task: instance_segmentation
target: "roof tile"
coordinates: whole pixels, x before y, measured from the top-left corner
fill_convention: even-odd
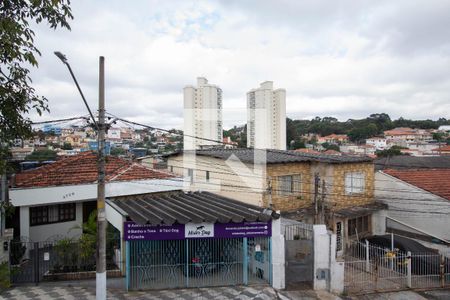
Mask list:
[[[98,177],[97,162],[98,158],[96,152],[88,151],[80,154],[62,159],[52,164],[47,165],[17,174],[14,187],[44,187],[66,185],[86,184],[96,182]],[[160,179],[172,177],[174,176],[166,173],[149,169],[143,166],[124,159],[112,156],[106,156],[106,182],[148,179]]]
[[[444,198],[450,200],[450,169],[440,169],[402,170],[397,170],[389,169],[382,171],[387,174],[395,177],[403,181],[418,187],[429,192]]]

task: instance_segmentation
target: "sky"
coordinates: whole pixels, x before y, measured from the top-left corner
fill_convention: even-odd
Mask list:
[[[225,128],[246,123],[246,92],[267,80],[274,81],[274,88],[285,88],[287,92],[286,106],[287,116],[296,119],[331,116],[343,121],[352,118],[363,118],[373,113],[387,112],[392,118],[435,119],[442,117],[450,119],[450,1],[423,0],[366,1],[276,0],[172,1],[72,0],[71,32],[65,29],[50,30],[46,24],[33,25],[36,34],[35,41],[42,54],[39,60],[39,68],[32,71],[33,84],[38,94],[47,96],[51,113],[39,117],[32,115],[34,122],[88,114],[67,69],[52,52],[60,51],[66,55],[93,111],[98,108],[98,56],[105,56],[106,86],[106,111],[120,117],[158,127],[183,129],[183,86],[196,84],[196,78],[202,76],[223,89],[223,119]]]

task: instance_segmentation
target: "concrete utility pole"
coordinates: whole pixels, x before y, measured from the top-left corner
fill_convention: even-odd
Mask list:
[[[99,111],[98,120],[98,180],[97,203],[97,242],[96,265],[96,300],[106,300],[106,229],[107,223],[106,223],[105,200],[105,157],[104,153],[105,145],[105,98],[104,57],[100,55],[99,62],[99,106],[98,113]]]

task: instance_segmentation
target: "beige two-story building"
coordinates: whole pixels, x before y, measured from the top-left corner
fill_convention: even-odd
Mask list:
[[[324,223],[338,235],[338,249],[343,247],[342,241],[354,238],[360,238],[365,235],[384,233],[384,205],[374,200],[374,167],[372,159],[368,157],[343,156],[302,153],[292,151],[241,149],[209,149],[209,150],[187,151],[170,155],[167,159],[168,170],[179,175],[183,175],[185,190],[203,190],[212,192],[244,202],[281,211],[285,217],[311,223]]]

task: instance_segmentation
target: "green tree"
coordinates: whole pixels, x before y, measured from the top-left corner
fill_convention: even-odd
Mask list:
[[[47,149],[45,150],[36,150],[26,157],[26,160],[33,161],[35,160],[40,161],[52,160],[56,160],[57,155],[56,151],[50,150],[51,149]]]
[[[73,150],[73,148],[71,144],[72,143],[66,142],[65,141],[62,147],[63,150]]]
[[[126,154],[126,150],[122,148],[118,147],[115,147],[111,149],[110,154],[113,156],[117,156],[124,155]]]
[[[41,54],[35,45],[35,34],[31,27],[30,22],[40,23],[44,21],[53,29],[60,27],[71,29],[67,20],[73,18],[70,7],[70,0],[2,0],[0,4],[0,130],[0,173],[6,169],[6,159],[8,155],[8,142],[16,138],[27,138],[31,136],[31,121],[28,115],[34,111],[40,114],[48,109],[46,97],[37,95],[31,81],[29,66],[34,67],[39,66],[36,57]]]
[[[396,146],[392,146],[391,148],[383,150],[377,150],[375,154],[378,156],[376,157],[388,157],[402,155],[407,155],[403,153],[402,154],[401,149],[405,149],[404,147]]]
[[[323,147],[327,150],[331,150],[340,151],[340,149],[339,145],[329,143],[325,142],[326,143],[322,143],[322,147]]]

